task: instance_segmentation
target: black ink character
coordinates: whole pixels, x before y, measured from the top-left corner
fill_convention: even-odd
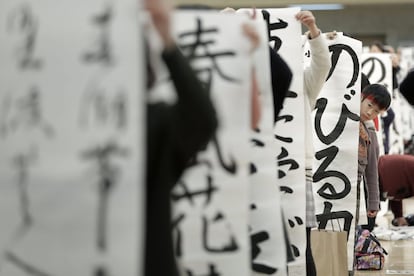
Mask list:
[[[213,223],[217,223],[221,222],[225,219],[223,214],[219,212],[213,219],[212,222],[208,220],[209,219],[204,216],[203,217],[203,246],[206,251],[216,253],[231,252],[236,251],[240,248],[239,247],[234,236],[230,233],[230,239],[227,245],[220,246],[216,247],[211,246],[209,243],[209,236],[210,222]],[[228,231],[231,232],[231,230]]]
[[[319,98],[316,103],[315,107],[316,111],[314,122],[315,126],[315,131],[320,141],[325,144],[329,145],[335,141],[340,137],[344,130],[348,119],[353,120],[351,121],[359,122],[359,115],[351,112],[346,105],[347,104],[342,104],[341,112],[337,123],[334,128],[330,133],[326,135],[323,133],[321,124],[322,118],[327,106],[328,102],[327,98]]]
[[[219,65],[217,61],[218,58],[233,57],[237,54],[231,51],[226,51],[211,53],[210,47],[215,45],[216,41],[212,38],[206,38],[204,37],[210,35],[210,37],[214,35],[218,35],[219,30],[215,27],[207,28],[203,28],[202,21],[200,18],[197,18],[197,26],[195,31],[184,32],[179,35],[179,42],[180,48],[183,52],[186,57],[191,61],[208,59],[212,62],[212,66],[208,68],[197,68],[195,71],[198,73],[206,71],[211,75],[213,71],[217,72],[220,77],[228,81],[233,82],[237,82],[237,79],[231,77],[223,72]],[[193,38],[193,42],[186,42],[184,41],[189,38]]]
[[[252,138],[251,141],[253,145],[253,146],[258,147],[263,147],[261,148],[265,147],[265,143],[262,141],[255,138]]]
[[[280,168],[287,165],[289,165],[289,171],[298,169],[299,168],[299,164],[293,159],[287,159],[288,155],[289,157],[289,152],[285,149],[287,148],[282,147],[281,152],[277,157],[278,165],[278,178],[281,179],[286,176],[286,172],[285,172]]]
[[[181,257],[182,255],[182,233],[180,227],[179,229],[179,225],[185,218],[185,214],[181,214],[175,219],[173,219],[172,224],[172,228],[175,233],[176,233],[175,246],[175,254],[177,257]]]
[[[127,126],[128,98],[126,92],[121,88],[114,94],[108,95],[103,89],[96,86],[95,84],[90,87],[88,87],[86,92],[83,97],[82,101],[80,104],[80,115],[79,120],[81,126],[92,124],[103,126],[112,126],[119,130],[125,129]]]
[[[209,270],[208,274],[198,275],[195,274],[191,271],[193,270],[186,269],[186,272],[187,276],[219,276],[223,275],[221,273],[216,271],[216,266],[213,264],[209,264]]]
[[[335,146],[330,146],[329,148],[316,152],[315,156],[317,160],[325,159],[317,169],[313,176],[313,182],[318,182],[326,178],[331,177],[337,178],[341,180],[344,184],[343,191],[342,189],[339,193],[332,184],[328,182],[324,183],[320,189],[317,192],[320,196],[326,199],[341,199],[346,197],[350,193],[351,189],[351,184],[349,179],[346,175],[341,172],[333,170],[326,170],[335,158],[338,152],[338,148]]]
[[[209,93],[210,93],[213,79],[213,73],[215,72],[223,79],[230,82],[238,82],[239,80],[224,73],[220,67],[218,61],[219,58],[233,57],[237,54],[232,51],[228,51],[212,52],[210,48],[216,44],[214,37],[218,35],[219,31],[217,27],[209,27],[211,28],[204,27],[201,18],[197,18],[196,23],[196,30],[192,31],[184,32],[179,35],[179,45],[185,56],[192,62],[199,60],[207,60],[211,61],[211,66],[200,68],[195,68],[195,71],[203,83]],[[228,162],[225,161],[223,153],[216,133],[212,139],[212,141],[216,150],[219,162],[223,169],[232,174],[236,174],[237,170],[237,163],[231,155]],[[190,39],[190,43],[186,41]]]
[[[15,254],[11,252],[6,252],[5,256],[6,260],[13,264],[14,265],[22,271],[25,275],[42,276],[52,276],[52,274],[50,274],[37,268],[33,265],[19,257]]]
[[[107,245],[107,220],[109,200],[110,195],[120,177],[120,168],[111,161],[114,157],[125,158],[128,156],[128,151],[126,148],[119,146],[115,141],[110,141],[102,146],[97,146],[90,149],[86,150],[81,154],[81,158],[87,161],[92,161],[97,163],[99,181],[98,188],[98,193],[99,197],[98,201],[97,230],[97,237],[96,244],[99,251],[106,251]]]
[[[18,7],[9,15],[8,22],[8,27],[9,31],[13,33],[17,33],[19,36],[16,47],[17,63],[19,68],[23,70],[29,70],[29,69],[37,71],[43,66],[43,61],[35,56],[35,51],[36,41],[38,30],[38,21],[36,17],[33,13],[32,9],[30,5],[26,3]]]
[[[37,87],[34,86],[30,88],[27,94],[17,99],[14,104],[11,97],[7,95],[4,99],[3,104],[5,108],[4,113],[4,118],[1,119],[0,128],[0,136],[4,137],[11,133],[13,133],[19,129],[27,130],[38,129],[48,138],[54,137],[54,130],[50,124],[46,122],[42,114],[42,109],[41,100],[42,102],[41,94]]]
[[[251,240],[252,248],[251,247],[252,263],[252,267],[253,271],[269,275],[273,274],[277,272],[277,268],[273,268],[273,267],[255,262],[255,260],[260,253],[261,251],[259,244],[269,240],[269,234],[265,231],[261,231],[250,236]]]
[[[30,202],[28,190],[28,186],[30,182],[30,169],[34,164],[37,159],[37,148],[33,147],[30,150],[24,153],[20,153],[15,155],[12,160],[12,165],[17,171],[18,187],[20,200],[20,207],[22,223],[16,230],[11,239],[10,244],[15,243],[21,240],[35,222],[34,218],[30,211]],[[27,275],[51,276],[51,274],[47,273],[20,257],[10,249],[6,249],[2,257],[8,262],[13,265]]]
[[[324,210],[322,214],[317,214],[316,216],[319,224],[318,228],[321,229],[326,229],[326,228],[328,221],[330,221],[335,220],[336,224],[340,219],[344,219],[344,223],[343,230],[347,231],[347,235],[349,239],[349,232],[351,228],[351,224],[353,219],[353,215],[349,212],[347,211],[343,211],[331,212],[333,206],[331,202],[325,201],[324,204]]]
[[[294,217],[297,224],[299,225],[303,225],[303,219],[299,218],[301,217],[296,216]],[[295,226],[295,222],[292,219],[288,219],[289,226],[292,228],[296,227]]]
[[[22,219],[22,229],[26,229],[30,227],[33,222],[33,218],[30,212],[30,203],[28,191],[28,186],[30,181],[29,172],[31,165],[32,167],[37,158],[37,149],[32,147],[28,152],[24,153],[20,153],[13,157],[12,163],[13,167],[17,170],[18,175],[17,180],[18,180],[17,184],[19,192],[21,217]]]
[[[375,57],[370,57],[363,61],[361,65],[361,67],[364,69],[369,67],[367,66],[370,66],[368,72],[367,71],[366,76],[370,81],[372,83],[381,83],[384,81],[386,74],[386,69],[384,63],[379,58]],[[380,66],[380,77],[376,80],[372,79],[373,74],[378,71],[377,67],[376,66],[377,62]]]
[[[222,152],[221,147],[218,140],[217,135],[216,133],[213,138],[213,142],[218,158],[220,164],[223,169],[232,174],[236,174],[237,172],[237,166],[236,162],[232,156],[229,157],[229,162],[225,162],[224,158],[224,154]]]
[[[278,22],[272,23],[270,21],[270,13],[266,10],[262,10],[262,14],[267,24],[268,28],[268,36],[269,42],[274,42],[273,50],[277,51],[279,50],[282,44],[282,42],[280,38],[276,36],[271,36],[271,32],[275,30],[284,29],[288,27],[288,23],[283,20],[279,18],[278,17]]]
[[[221,150],[221,146],[218,139],[217,134],[215,134],[212,139],[211,142],[216,152],[217,157],[220,165],[222,169],[231,174],[233,175],[237,174],[238,168],[237,164],[233,156],[230,155],[228,161],[225,160],[224,157],[223,151]],[[189,166],[204,165],[210,170],[208,171],[212,171],[212,165],[210,160],[207,160],[198,158],[194,158],[189,164]]]
[[[333,44],[335,45],[330,45],[329,48],[330,52],[332,52],[331,61],[332,66],[327,77],[328,81],[335,69],[343,50],[348,53],[351,57],[353,62],[353,73],[351,79],[346,88],[349,88],[354,86],[358,78],[360,69],[359,66],[359,60],[357,55],[353,49],[349,46],[344,44]]]
[[[217,192],[218,188],[218,187],[213,185],[213,178],[211,175],[207,175],[207,186],[205,190],[190,191],[187,186],[185,182],[181,180],[177,183],[179,187],[182,187],[184,192],[181,194],[177,194],[176,192],[172,192],[171,197],[173,201],[179,201],[184,199],[188,199],[189,203],[194,206],[195,203],[193,198],[196,196],[205,196],[205,202],[204,206],[206,206],[210,203],[212,199],[213,193]]]
[[[112,46],[110,40],[110,31],[111,25],[113,18],[113,9],[111,5],[107,5],[101,13],[93,16],[92,18],[92,22],[98,30],[98,34],[95,43],[96,43],[95,48],[86,52],[82,56],[82,60],[86,63],[97,63],[109,66],[113,65],[115,62],[112,52]]]
[[[94,272],[94,276],[110,276],[110,275],[107,268],[101,265],[96,267]]]

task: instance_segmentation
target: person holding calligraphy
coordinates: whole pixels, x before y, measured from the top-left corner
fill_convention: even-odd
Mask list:
[[[270,68],[274,113],[274,118],[273,123],[276,123],[277,117],[283,106],[283,103],[289,88],[292,78],[292,72],[287,64],[277,52],[269,46]],[[261,108],[259,102],[259,95],[260,93],[257,81],[256,71],[253,67],[252,78],[252,120],[251,129],[257,129],[261,111]],[[252,46],[252,51],[259,47],[260,40],[258,32],[253,25],[245,23],[242,27],[243,29],[243,33],[250,39]],[[248,11],[244,11],[253,21],[256,17],[256,9],[252,9],[252,12]],[[228,7],[220,11],[223,13],[236,13],[237,11],[230,7]]]
[[[150,15],[154,25],[162,40],[164,48],[162,55],[163,60],[169,71],[177,96],[177,102],[172,105],[161,103],[148,103],[147,108],[147,140],[146,211],[145,264],[145,271],[143,275],[152,276],[178,276],[179,274],[173,249],[171,218],[170,192],[179,179],[189,162],[197,152],[203,149],[215,132],[218,123],[214,106],[208,94],[185,58],[175,44],[170,31],[170,7],[162,0],[146,0],[146,8]],[[147,71],[148,75],[147,88],[150,89],[154,81],[154,72],[147,59]]]
[[[398,80],[397,75],[401,68],[400,67],[400,58],[395,52],[394,48],[388,45],[384,45],[379,41],[374,41],[370,46],[369,51],[372,53],[389,53],[392,65],[392,69],[393,85],[392,89],[394,89],[398,88]]]
[[[311,250],[310,236],[311,228],[317,227],[317,222],[316,218],[312,186],[313,177],[312,170],[313,156],[314,154],[312,138],[311,119],[311,111],[315,106],[317,98],[325,82],[331,67],[331,60],[328,45],[326,39],[322,34],[316,23],[314,15],[309,11],[301,11],[296,15],[296,19],[300,21],[303,25],[307,27],[306,38],[310,44],[311,61],[310,65],[304,71],[305,110],[305,133],[306,149],[305,158],[306,180],[306,237],[307,241],[306,252],[306,263],[307,275],[316,275],[316,270]]]
[[[397,75],[400,70],[400,63],[399,56],[395,52],[395,51],[392,47],[387,45],[383,45],[380,41],[374,41],[370,46],[370,53],[389,53],[392,65],[392,88],[388,89],[398,89],[398,80]],[[385,154],[388,154],[390,149],[390,129],[395,118],[395,114],[394,109],[390,107],[380,119],[381,119],[383,127],[383,133],[384,137],[383,142],[384,150]],[[378,117],[373,121],[378,125]]]

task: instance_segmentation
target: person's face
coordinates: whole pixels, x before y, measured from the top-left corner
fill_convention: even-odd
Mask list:
[[[361,121],[365,121],[372,120],[380,114],[381,114],[383,110],[377,104],[371,100],[367,98],[366,98],[361,102],[360,113],[360,117]]]
[[[373,53],[382,53],[382,51],[378,46],[374,45],[373,44],[370,48],[370,52]]]

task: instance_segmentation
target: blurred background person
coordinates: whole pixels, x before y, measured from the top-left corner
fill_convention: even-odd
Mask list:
[[[394,155],[384,155],[379,158],[378,168],[380,189],[382,193],[385,193],[389,200],[390,208],[394,216],[392,223],[395,226],[406,226],[409,224],[403,214],[403,199],[409,198],[414,196],[414,156],[408,155],[402,155],[396,154]]]
[[[195,156],[197,152],[204,148],[216,130],[218,123],[214,107],[207,92],[192,69],[189,63],[177,47],[172,37],[171,30],[171,7],[168,2],[161,0],[146,0],[146,8],[151,16],[152,21],[163,43],[162,59],[167,67],[177,95],[177,100],[175,104],[171,105],[161,102],[147,104],[147,164],[146,187],[147,191],[146,202],[145,268],[145,276],[178,276],[179,274],[173,249],[171,218],[170,193],[182,174],[190,160]],[[155,72],[147,60],[148,90],[153,85]]]

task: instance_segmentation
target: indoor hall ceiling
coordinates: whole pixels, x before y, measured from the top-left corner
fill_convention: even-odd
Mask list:
[[[221,8],[229,6],[232,7],[253,7],[251,6],[260,7],[282,7],[291,5],[310,4],[341,4],[349,6],[366,5],[379,5],[377,4],[395,5],[414,4],[414,0],[342,0],[338,1],[320,0],[317,1],[313,0],[303,0],[299,1],[283,0],[173,0],[176,5],[190,4],[194,4],[207,5],[214,8]]]

